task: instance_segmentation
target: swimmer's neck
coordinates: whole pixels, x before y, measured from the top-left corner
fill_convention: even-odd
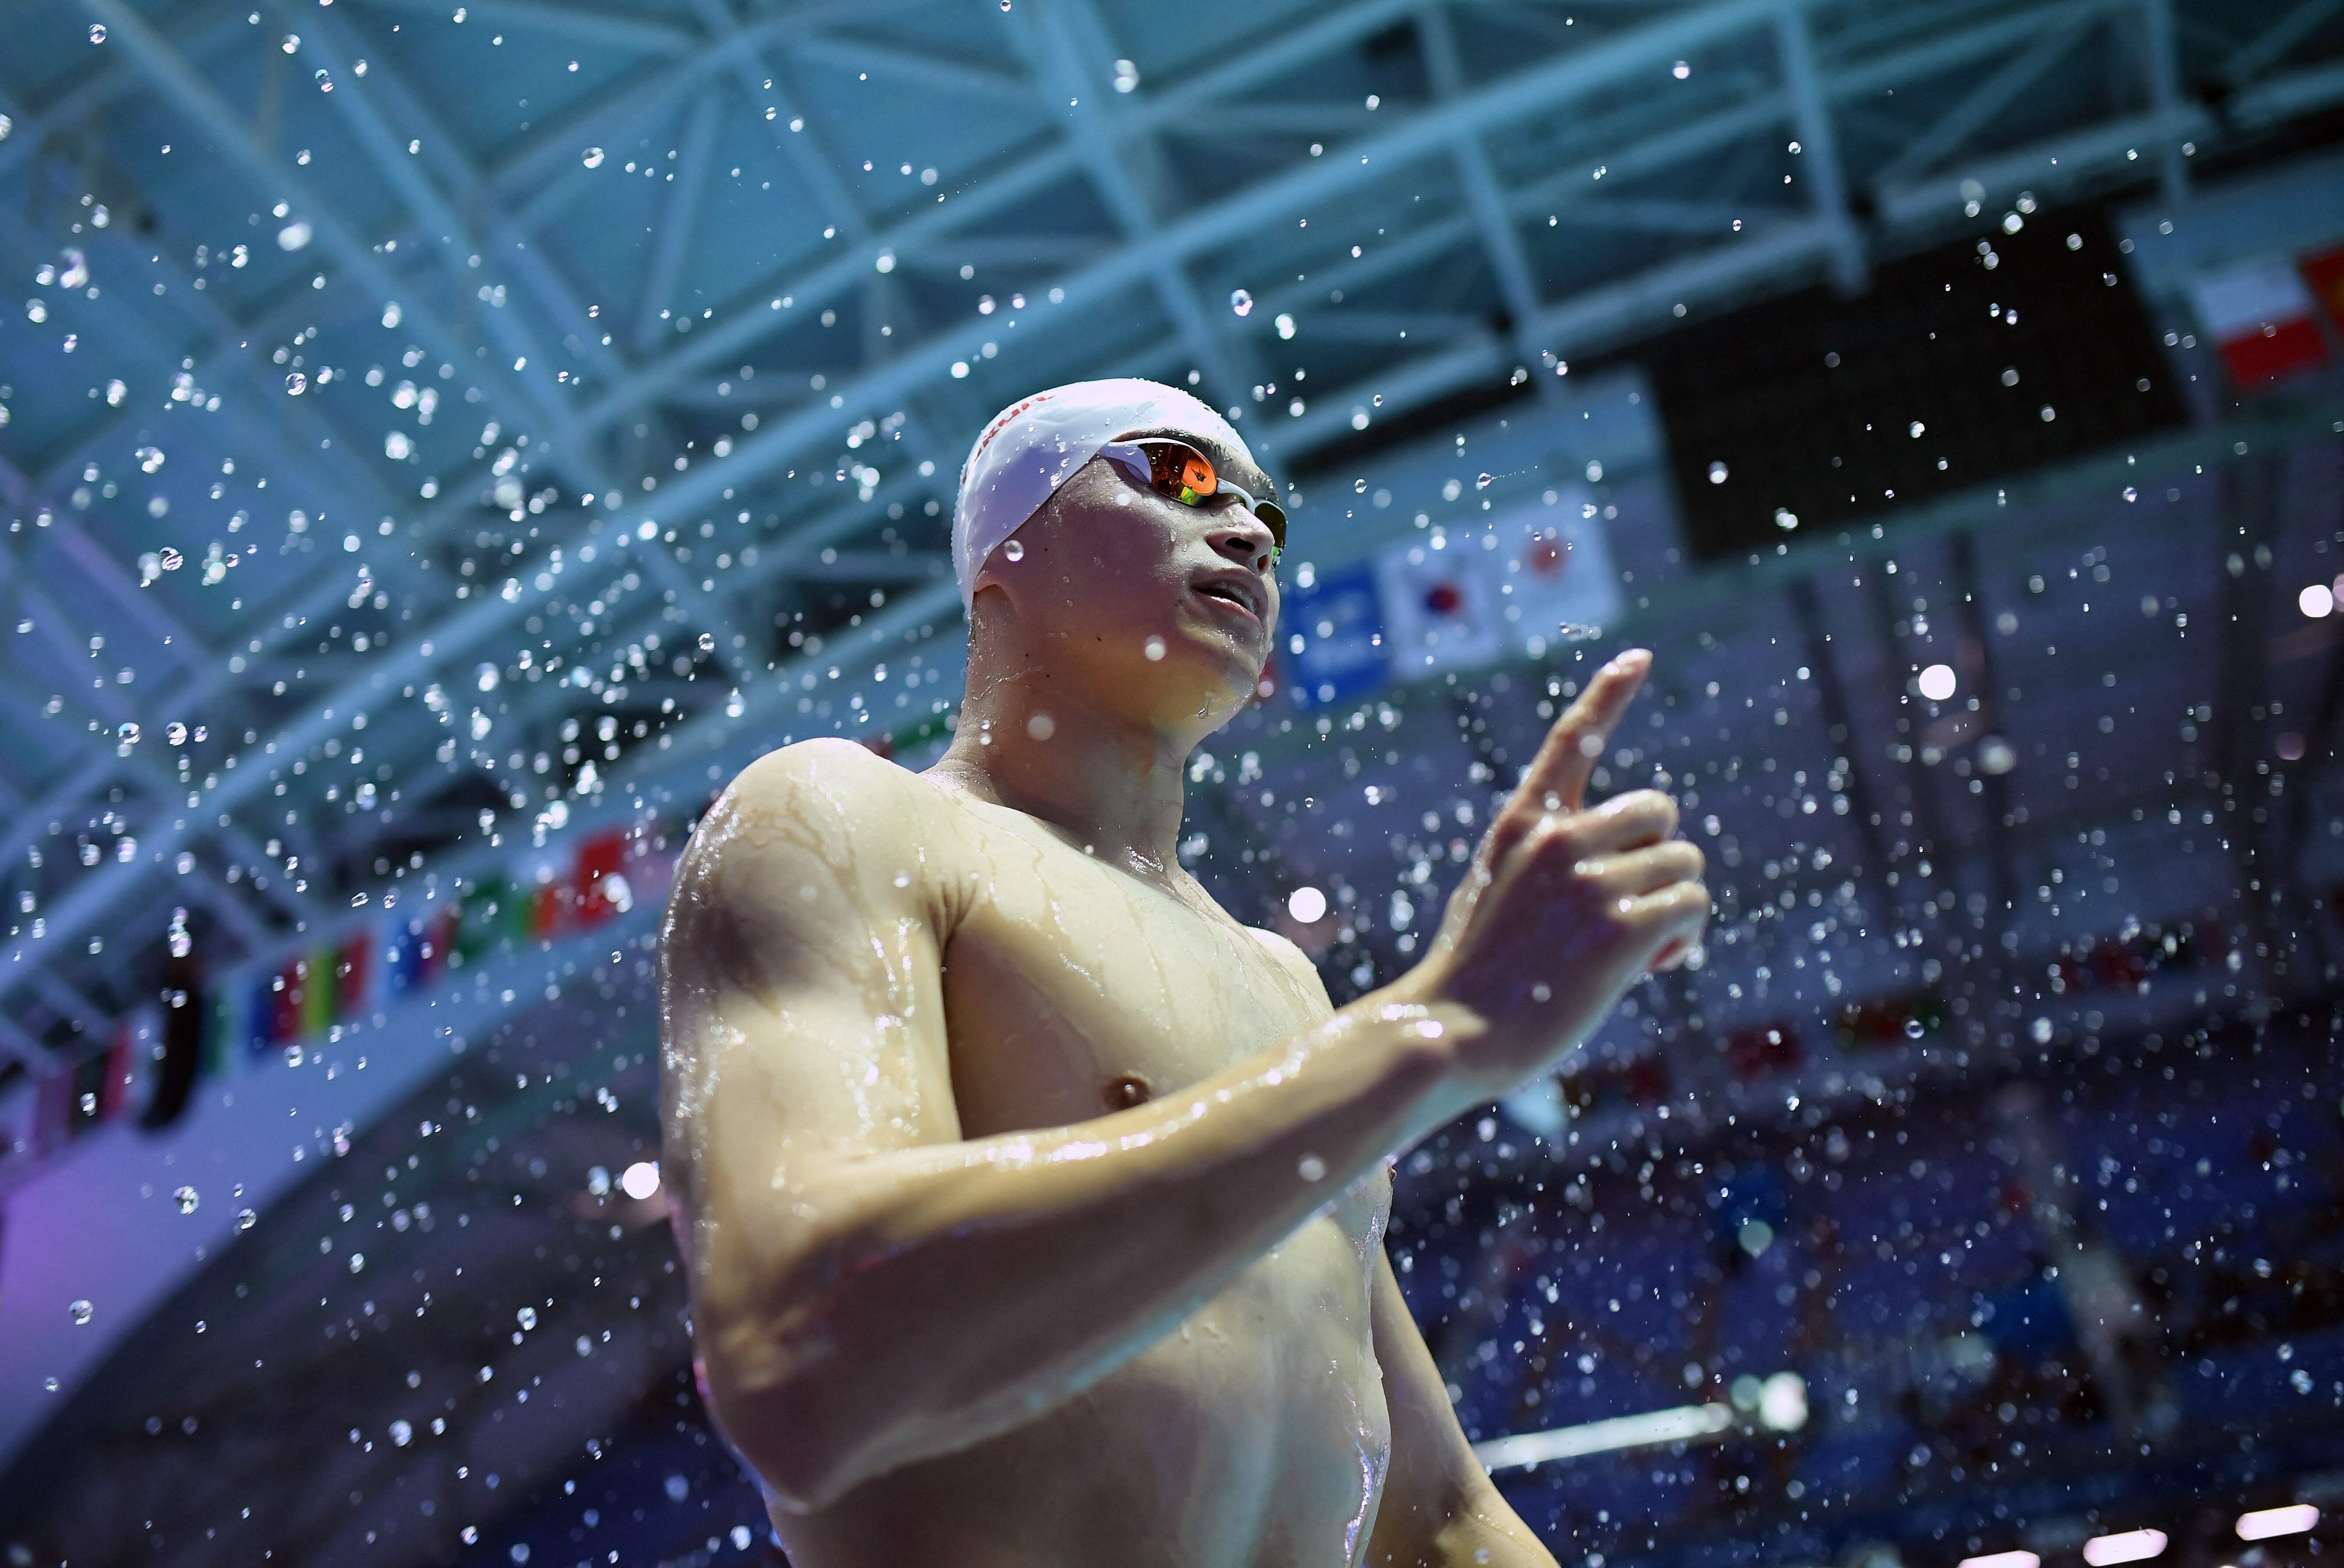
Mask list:
[[[1201,735],[1190,727],[1173,730],[1089,700],[1068,682],[1044,682],[1004,672],[979,656],[972,658],[968,685],[952,744],[932,771],[979,799],[1026,814],[1061,830],[1079,847],[1111,865],[1156,881],[1177,880],[1177,842],[1184,807],[1184,767]]]

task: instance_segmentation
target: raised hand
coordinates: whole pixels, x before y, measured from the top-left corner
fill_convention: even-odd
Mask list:
[[[1652,788],[1626,793],[1589,809],[1582,803],[1587,782],[1613,729],[1650,671],[1651,654],[1636,649],[1612,660],[1557,722],[1519,788],[1489,827],[1465,882],[1452,894],[1437,936],[1421,963],[1392,988],[1404,998],[1460,1004],[1478,1014],[1486,1027],[1460,1057],[1459,1071],[1480,1098],[1500,1095],[1542,1068],[1593,1031],[1628,987],[1649,973],[1678,965],[1699,939],[1711,908],[1700,849],[1675,837],[1679,810],[1671,796]]]

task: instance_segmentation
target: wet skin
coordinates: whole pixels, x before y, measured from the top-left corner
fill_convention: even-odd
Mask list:
[[[704,819],[682,867],[662,943],[668,1169],[692,1278],[702,1377],[719,1423],[766,1484],[777,1531],[801,1568],[1147,1563],[1191,1568],[1374,1563],[1551,1564],[1475,1466],[1382,1253],[1391,1157],[1583,1035],[1627,984],[1698,936],[1672,813],[1627,796],[1583,821],[1566,871],[1539,835],[1584,781],[1577,733],[1555,747],[1553,806],[1478,865],[1422,970],[1339,1014],[1298,950],[1223,913],[1170,856],[1187,753],[1250,697],[1276,618],[1266,530],[1240,511],[1190,511],[1123,484],[1095,462],[1020,532],[1021,555],[980,577],[968,700],[953,752],[916,777],[844,741],[788,746],[747,769]],[[1575,709],[1591,733],[1607,728],[1642,675],[1637,664]],[[1560,961],[1585,978],[1530,989],[1529,973]]]

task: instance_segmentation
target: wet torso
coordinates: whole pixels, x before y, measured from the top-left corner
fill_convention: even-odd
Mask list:
[[[815,1516],[774,1515],[784,1542],[801,1568],[916,1563],[933,1568],[1050,1568],[1110,1563],[1188,1568],[1350,1565],[1363,1553],[1389,1457],[1389,1425],[1369,1325],[1370,1270],[1389,1208],[1389,1172],[1377,1168],[1171,1331],[1084,1392],[1006,1435],[874,1479]],[[1073,1123],[1177,1090],[1277,1043],[1325,1014],[1323,994],[1266,941],[1217,909],[1191,881],[1171,892],[1093,859],[1041,822],[929,783],[937,807],[924,841],[935,887],[954,1097],[965,1138]]]

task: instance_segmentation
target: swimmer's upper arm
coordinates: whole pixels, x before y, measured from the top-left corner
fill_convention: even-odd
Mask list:
[[[664,1161],[682,1208],[678,1226],[692,1274],[697,1339],[721,1415],[736,1394],[771,1381],[769,1327],[803,1262],[820,1245],[814,1218],[830,1207],[809,1200],[861,1156],[958,1138],[942,1014],[940,904],[924,855],[923,812],[935,804],[909,775],[850,742],[786,747],[749,767],[702,819],[682,858],[662,934]]]

